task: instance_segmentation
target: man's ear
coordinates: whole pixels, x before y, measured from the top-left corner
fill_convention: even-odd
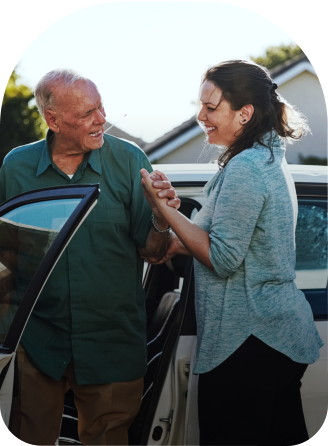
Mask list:
[[[60,133],[60,131],[57,120],[57,113],[54,111],[50,109],[46,109],[48,110],[45,110],[45,120],[48,126],[52,131],[56,133]]]
[[[253,105],[249,104],[244,106],[238,112],[240,116],[240,117],[239,121],[241,125],[245,125],[248,121],[249,122],[254,112],[254,108]]]

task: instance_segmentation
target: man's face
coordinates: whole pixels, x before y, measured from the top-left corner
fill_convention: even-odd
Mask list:
[[[104,125],[106,122],[106,116],[101,97],[95,85],[90,81],[78,81],[68,88],[60,84],[54,88],[54,93],[56,100],[56,119],[59,130],[60,139],[67,145],[69,151],[71,145],[72,150],[83,153],[100,148],[103,144]]]

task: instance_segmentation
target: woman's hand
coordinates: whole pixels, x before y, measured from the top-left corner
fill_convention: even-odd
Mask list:
[[[156,192],[158,197],[162,199],[166,198],[166,205],[173,208],[177,210],[180,206],[181,200],[177,197],[175,189],[172,186],[169,180],[164,173],[157,170],[154,171],[149,174],[146,169],[141,169],[142,175],[147,175],[153,186]],[[144,179],[142,179],[141,182],[144,190],[144,194],[149,204],[152,209],[155,219],[155,225],[161,230],[166,230],[169,226],[165,218],[160,211],[156,203],[156,200],[149,191],[149,190]]]
[[[145,196],[149,204],[153,210],[157,207],[156,198],[167,198],[166,204],[172,208],[179,209],[181,202],[179,198],[177,197],[175,189],[172,186],[167,176],[163,173],[157,170],[153,171],[149,175],[146,169],[141,169],[141,173],[144,177],[141,181],[144,191]],[[145,176],[149,179],[149,183],[152,187],[151,188],[153,193],[150,192],[149,186],[146,185]]]

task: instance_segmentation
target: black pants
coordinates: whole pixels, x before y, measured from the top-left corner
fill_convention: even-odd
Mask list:
[[[308,365],[297,363],[252,335],[231,355],[221,364],[210,372],[199,375],[198,401],[200,436],[200,445],[231,445],[288,446],[300,444],[309,439],[305,423],[300,393],[301,379]]]

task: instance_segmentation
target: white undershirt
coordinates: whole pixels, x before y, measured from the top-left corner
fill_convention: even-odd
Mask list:
[[[67,175],[71,180],[73,176],[73,175],[74,174],[70,175],[67,174]]]

